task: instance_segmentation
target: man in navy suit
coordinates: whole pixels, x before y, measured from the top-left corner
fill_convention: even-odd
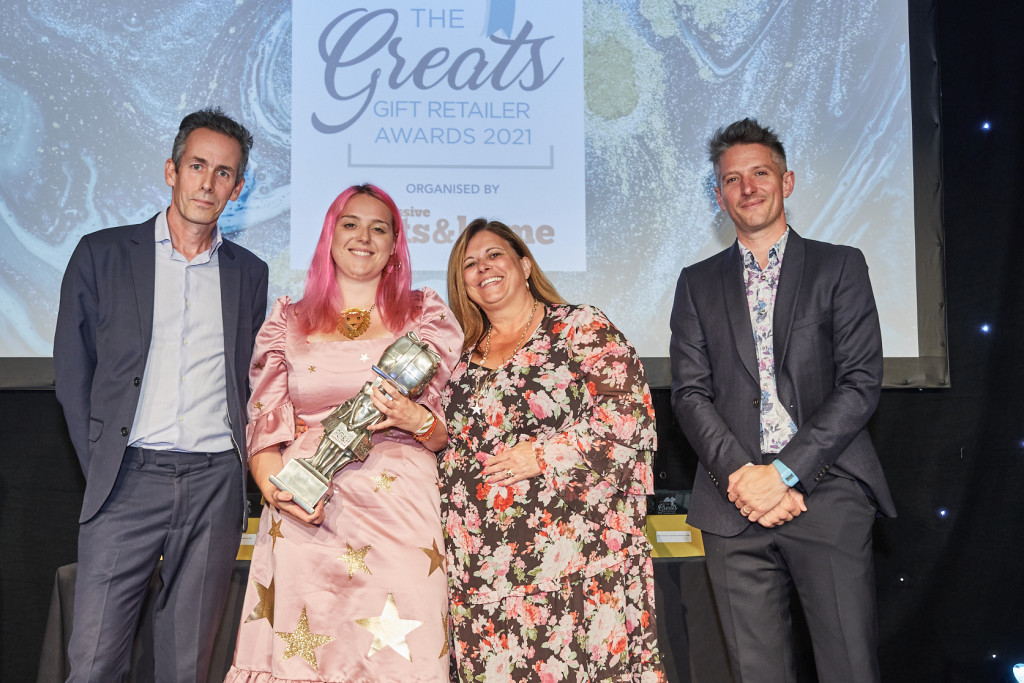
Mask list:
[[[716,131],[709,144],[718,203],[734,222],[738,240],[728,249],[681,272],[671,318],[672,401],[676,418],[700,458],[688,521],[702,530],[709,574],[735,677],[746,683],[796,680],[790,618],[790,593],[796,589],[809,626],[818,676],[822,682],[878,681],[877,634],[871,531],[876,514],[896,515],[877,455],[865,427],[879,400],[883,365],[880,327],[865,261],[858,249],[802,239],[786,222],[784,201],[794,189],[795,173],[787,169],[784,149],[775,133],[746,118]]]
[[[156,679],[160,681],[205,681],[214,637],[224,603],[244,519],[246,382],[255,336],[266,314],[268,266],[248,250],[222,238],[216,222],[228,202],[238,199],[253,138],[245,128],[214,108],[188,114],[182,121],[164,170],[172,194],[169,207],[143,223],[107,229],[84,236],[72,255],[63,279],[54,345],[56,389],[86,481],[80,528],[73,629],[69,647],[70,681],[120,682],[129,671],[131,646],[145,592],[160,556],[162,589],[156,604],[154,627]]]

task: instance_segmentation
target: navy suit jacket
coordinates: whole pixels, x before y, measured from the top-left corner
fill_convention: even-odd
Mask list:
[[[815,486],[827,473],[859,479],[883,515],[896,516],[882,469],[865,426],[875,409],[880,395],[883,362],[880,328],[865,260],[858,249],[804,239],[791,230],[783,257],[773,317],[774,358],[778,397],[799,428],[777,457],[797,475],[811,508]],[[742,258],[738,242],[703,262],[684,268],[678,281],[671,321],[672,402],[676,418],[699,458],[688,521],[698,528],[723,536],[735,536],[750,524],[727,498],[728,476],[747,463],[763,464],[760,449],[760,390],[754,338],[744,286]]]
[[[88,522],[100,509],[110,494],[118,474],[141,395],[141,383],[152,335],[155,276],[155,216],[144,223],[101,230],[83,237],[72,255],[63,278],[54,344],[56,395],[63,408],[72,442],[87,480],[80,522]],[[224,342],[228,414],[234,441],[242,462],[242,485],[244,493],[246,468],[245,441],[247,378],[255,336],[266,315],[268,267],[262,260],[237,244],[224,240],[218,250]],[[240,515],[244,522],[244,503]]]

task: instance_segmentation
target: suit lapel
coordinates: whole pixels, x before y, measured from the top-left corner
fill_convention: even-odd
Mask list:
[[[721,275],[725,305],[737,352],[744,366],[756,383],[759,379],[756,360],[757,356],[744,284],[742,256],[738,243],[734,242],[732,247],[721,264]]]
[[[784,362],[796,309],[796,304],[801,285],[805,260],[805,245],[802,238],[791,229],[786,246],[776,296],[773,320],[773,339],[776,375]]]
[[[132,279],[135,291],[139,326],[139,337],[143,342],[142,347],[145,353],[150,348],[153,324],[155,288],[155,217],[137,227],[129,241],[129,255],[132,271]]]
[[[238,303],[241,291],[241,273],[232,246],[228,241],[224,239],[218,251],[218,265],[220,280],[222,320],[223,325],[226,368],[232,368],[235,357],[238,322],[240,307]]]

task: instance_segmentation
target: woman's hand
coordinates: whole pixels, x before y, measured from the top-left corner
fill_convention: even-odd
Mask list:
[[[534,445],[532,441],[523,441],[497,455],[491,456],[484,464],[483,475],[488,478],[488,483],[493,485],[510,486],[520,481],[538,476],[542,473],[533,449]]]
[[[312,514],[308,513],[294,501],[291,493],[279,490],[268,478],[272,475],[277,475],[283,468],[283,459],[280,452],[275,447],[255,454],[249,461],[250,471],[264,498],[270,505],[281,513],[287,515],[304,524],[318,527],[325,519],[325,506],[330,496],[321,499],[316,505]]]
[[[398,387],[391,382],[384,380],[380,385],[373,388],[371,398],[374,407],[384,415],[384,420],[368,427],[371,431],[377,431],[393,427],[409,433],[413,434],[425,424],[430,414],[429,410],[405,396]]]

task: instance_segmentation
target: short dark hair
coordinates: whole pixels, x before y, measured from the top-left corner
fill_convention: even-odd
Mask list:
[[[171,157],[176,170],[179,169],[187,139],[191,133],[197,129],[204,128],[226,135],[236,140],[239,144],[241,152],[240,162],[235,181],[236,185],[243,180],[247,166],[249,152],[253,144],[253,137],[245,127],[224,114],[219,107],[213,107],[200,110],[189,114],[182,119],[179,129],[174,141]]]
[[[779,171],[784,173],[787,169],[785,150],[776,133],[771,129],[758,123],[756,119],[745,118],[716,130],[709,141],[707,146],[709,159],[715,168],[716,176],[721,156],[731,147],[737,144],[760,144],[769,148],[774,162],[779,167]]]

